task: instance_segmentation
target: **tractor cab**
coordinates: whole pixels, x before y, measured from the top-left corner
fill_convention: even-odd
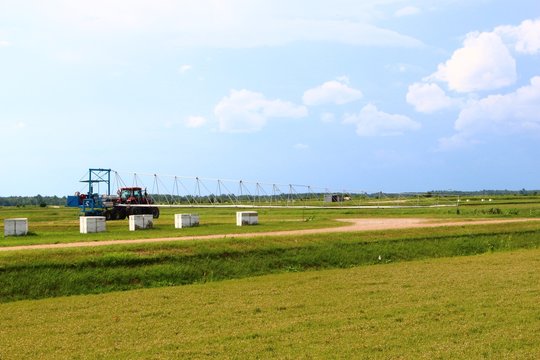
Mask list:
[[[118,191],[119,197],[119,203],[126,204],[146,204],[150,203],[146,190],[143,191],[143,189],[139,187],[126,187],[122,188]]]

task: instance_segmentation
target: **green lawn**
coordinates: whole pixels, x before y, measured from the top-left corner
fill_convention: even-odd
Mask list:
[[[300,358],[461,359],[536,359],[540,357],[540,271],[540,249],[532,249],[509,252],[358,267],[347,269],[282,274],[188,286],[148,289],[98,295],[67,297],[0,304],[0,356],[2,360],[28,358],[52,359],[103,358],[281,358],[296,359]]]

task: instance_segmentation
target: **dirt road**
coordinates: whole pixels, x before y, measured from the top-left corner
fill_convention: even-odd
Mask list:
[[[164,242],[213,239],[234,238],[242,238],[268,236],[297,235],[344,232],[356,232],[376,230],[398,229],[411,228],[423,228],[452,226],[510,223],[532,221],[540,221],[540,218],[502,219],[488,219],[465,221],[458,221],[442,220],[419,218],[369,218],[367,219],[339,219],[337,220],[348,224],[340,227],[313,229],[266,232],[234,234],[223,234],[164,238],[121,240],[96,241],[53,244],[27,245],[18,246],[0,247],[0,252],[5,251],[35,250],[38,249],[51,249],[104,246],[124,244],[134,244]]]

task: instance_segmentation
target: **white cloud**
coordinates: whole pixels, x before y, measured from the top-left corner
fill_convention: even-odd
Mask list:
[[[420,14],[420,9],[416,7],[412,6],[407,6],[396,11],[394,15],[394,16],[399,17],[409,16],[418,14],[419,12]]]
[[[320,118],[323,123],[331,123],[335,121],[335,116],[333,113],[327,112],[325,112],[321,114]]]
[[[309,149],[309,145],[302,143],[298,143],[294,145],[294,148],[298,150],[305,150]]]
[[[535,54],[540,52],[540,19],[536,19],[534,20],[525,20],[518,26],[501,26],[496,28],[494,32],[499,35],[504,39],[509,41],[511,46],[519,53],[530,54]]]
[[[492,90],[513,84],[516,80],[516,62],[499,36],[492,32],[486,32],[480,33],[474,32],[467,35],[462,48],[455,51],[450,59],[446,63],[438,65],[438,71],[429,78],[432,79],[447,82],[450,89],[459,92],[471,92],[481,90]]]
[[[403,115],[386,113],[378,110],[377,107],[372,104],[368,104],[361,109],[360,113],[356,114],[346,114],[343,123],[356,125],[356,133],[360,136],[387,136],[402,135],[404,132],[417,130],[421,127],[420,123],[414,121],[408,117]]]
[[[348,78],[341,77],[337,80],[328,81],[317,87],[305,91],[303,97],[303,103],[309,106],[329,104],[336,104],[340,105],[355,101],[362,98],[363,94],[360,90],[352,88],[348,86]]]
[[[229,96],[224,97],[216,106],[214,111],[219,123],[219,130],[225,132],[254,132],[262,129],[270,118],[298,118],[307,116],[307,110],[304,106],[296,105],[290,102],[277,99],[273,100],[266,99],[264,95],[260,93],[249,91],[245,90],[231,90]]]
[[[205,117],[199,116],[189,116],[185,121],[185,126],[189,128],[198,128],[203,126],[207,123],[207,119]]]
[[[9,41],[5,40],[0,40],[0,48],[4,47],[8,47],[12,45]]]
[[[479,141],[472,139],[469,134],[461,133],[457,133],[452,136],[438,139],[438,149],[436,150],[443,151],[448,151],[461,149],[468,148],[475,144],[479,143]]]
[[[459,100],[453,99],[446,95],[446,93],[436,83],[415,83],[410,85],[406,97],[407,102],[415,107],[416,111],[424,113],[430,113],[455,106],[459,104]]]
[[[300,41],[317,42],[333,42],[354,45],[373,46],[415,47],[424,45],[417,39],[373,24],[379,13],[376,4],[361,2],[353,3],[349,1],[309,6],[302,2],[296,3],[275,1],[215,0],[184,1],[166,0],[143,1],[139,0],[95,0],[91,2],[58,0],[55,3],[39,4],[31,10],[42,16],[46,14],[48,23],[54,23],[67,28],[93,34],[97,33],[111,37],[128,33],[136,33],[149,35],[157,34],[178,46],[215,47],[242,47],[279,46]],[[338,16],[336,21],[336,14],[342,14],[347,16]]]
[[[55,58],[61,61],[62,62],[69,64],[80,64],[85,61],[85,57],[83,53],[79,50],[80,51],[76,50],[65,49],[60,51],[55,54]]]
[[[536,76],[531,79],[530,84],[517,89],[515,92],[503,95],[491,95],[479,100],[470,102],[460,113],[455,123],[455,129],[459,132],[470,134],[476,134],[495,133],[499,134],[518,133],[533,133],[540,134],[540,76]]]
[[[181,74],[185,73],[191,70],[192,70],[193,67],[192,66],[188,64],[185,64],[180,66],[179,71]]]
[[[26,123],[22,121],[7,121],[3,123],[1,121],[0,124],[0,132],[1,132],[5,135],[7,135],[17,133],[25,130],[29,128],[27,123]]]

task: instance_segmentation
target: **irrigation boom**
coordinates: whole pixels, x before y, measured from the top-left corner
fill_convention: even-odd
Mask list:
[[[101,214],[113,219],[122,218],[133,213],[147,213],[159,216],[159,208],[292,208],[315,209],[363,209],[378,208],[382,209],[399,208],[457,206],[457,202],[447,199],[407,196],[409,197],[385,198],[381,193],[377,196],[369,195],[363,191],[353,191],[347,190],[333,191],[328,188],[297,184],[282,184],[267,182],[181,176],[134,173],[128,173],[121,176],[119,172],[109,169],[89,169],[88,175],[82,182],[88,185],[88,192],[84,195],[76,194],[77,200],[72,197],[67,197],[72,206],[82,206],[81,214]],[[116,196],[111,194],[111,186],[119,189]],[[101,185],[105,186],[104,195],[99,195]]]

